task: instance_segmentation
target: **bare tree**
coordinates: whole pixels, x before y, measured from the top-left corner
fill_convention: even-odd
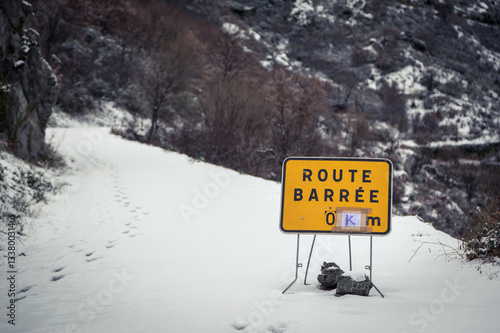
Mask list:
[[[157,133],[159,120],[175,108],[175,103],[183,93],[188,90],[189,85],[197,77],[199,70],[199,61],[196,49],[198,45],[195,37],[186,24],[184,15],[173,7],[165,3],[159,2],[149,7],[143,8],[143,12],[137,14],[144,20],[144,34],[145,38],[141,47],[149,51],[149,58],[145,59],[145,69],[140,80],[150,112],[151,126],[145,138],[147,142],[151,142]]]
[[[280,165],[284,158],[292,154],[297,154],[306,155],[318,152],[321,147],[316,129],[318,122],[318,114],[326,112],[327,107],[325,93],[319,81],[315,79],[309,79],[288,73],[282,69],[278,69],[273,74],[272,80],[268,88],[269,111],[269,115],[271,126],[271,146],[274,152],[276,160]]]
[[[171,107],[175,106],[175,101],[179,99],[179,94],[188,88],[188,83],[195,77],[197,64],[196,66],[195,54],[187,44],[180,40],[171,43],[168,50],[161,51],[154,53],[147,67],[141,84],[146,94],[146,98],[149,104],[151,119],[151,125],[146,138],[146,142],[151,142],[157,131],[160,116],[166,115]]]
[[[243,171],[248,171],[248,158],[256,149],[264,131],[264,118],[262,114],[264,106],[264,99],[261,87],[261,69],[257,62],[251,55],[244,52],[235,39],[228,36],[210,35],[206,39],[206,50],[205,83],[200,91],[200,103],[203,116],[203,128],[206,154],[207,159],[215,163],[222,164]]]

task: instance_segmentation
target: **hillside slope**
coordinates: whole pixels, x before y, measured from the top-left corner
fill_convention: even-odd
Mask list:
[[[402,213],[418,214],[433,222],[437,228],[458,236],[464,236],[473,223],[475,208],[489,205],[480,197],[484,194],[493,198],[500,194],[499,170],[500,160],[500,40],[500,7],[496,1],[346,1],[264,1],[227,1],[216,4],[203,1],[187,1],[191,10],[201,13],[207,13],[219,23],[224,31],[235,38],[268,69],[282,66],[293,72],[321,78],[333,86],[329,99],[329,109],[318,125],[341,155],[354,156],[388,157],[395,163],[397,171],[395,197],[396,209]],[[490,185],[485,187],[480,179],[491,179]]]
[[[235,37],[267,67],[284,66],[290,70],[308,75],[318,75],[331,82],[339,90],[331,104],[333,111],[342,111],[351,107],[355,107],[395,126],[403,133],[418,134],[421,143],[450,141],[465,144],[467,140],[488,137],[495,141],[499,140],[499,128],[500,106],[497,101],[500,91],[500,43],[497,38],[500,27],[500,8],[496,1],[426,1],[422,0],[400,1],[324,1],[320,0],[272,1],[253,0],[244,2],[224,1],[216,4],[202,1],[186,1],[192,10],[211,14],[227,33]],[[409,121],[405,124],[399,117],[393,101],[387,100],[388,85],[404,98]]]

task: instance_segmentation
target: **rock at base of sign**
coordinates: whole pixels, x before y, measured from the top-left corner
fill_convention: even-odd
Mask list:
[[[336,296],[342,296],[340,295],[350,294],[364,296],[368,296],[372,286],[372,284],[368,276],[364,273],[358,273],[348,272],[350,273],[345,273],[339,277],[337,283]]]
[[[324,262],[321,268],[321,272],[317,278],[318,282],[322,285],[322,289],[330,290],[336,288],[338,279],[344,272],[336,263],[332,262]]]

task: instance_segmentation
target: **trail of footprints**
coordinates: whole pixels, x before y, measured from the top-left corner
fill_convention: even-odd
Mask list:
[[[262,325],[260,325],[256,328],[254,327],[249,323],[241,319],[237,320],[237,321],[233,322],[232,327],[237,331],[245,333],[248,332],[264,332]],[[279,321],[278,323],[272,324],[268,326],[266,332],[275,333],[283,333],[288,329],[288,325],[289,325],[287,321]]]
[[[121,204],[124,210],[128,211],[128,216],[127,220],[124,224],[124,227],[121,234],[127,234],[131,239],[141,234],[138,231],[139,225],[142,221],[147,212],[143,211],[142,207],[138,205],[134,205],[129,198],[125,189],[121,186],[122,182],[120,176],[115,172],[114,167],[110,167],[113,171],[112,179],[113,179],[114,196],[116,203]]]
[[[95,202],[96,206],[93,212],[96,218],[97,224],[96,229],[92,231],[97,235],[107,229],[111,230],[108,234],[111,238],[102,245],[105,250],[112,249],[118,245],[123,236],[119,236],[118,232],[131,238],[134,238],[141,235],[140,230],[140,225],[144,217],[149,213],[143,210],[141,206],[133,204],[130,199],[125,188],[121,185],[123,181],[112,164],[109,168],[111,172],[107,174],[103,172],[100,177],[96,177],[94,183],[94,188],[99,189]],[[68,246],[75,253],[82,253],[86,262],[90,263],[105,257],[99,253],[103,253],[99,249],[85,250],[86,239],[82,239]],[[52,276],[50,281],[56,282],[67,276],[64,272],[65,267],[57,267],[50,272]],[[98,169],[107,169],[106,164],[94,158],[91,162]],[[64,255],[54,259],[57,263]],[[26,291],[30,290],[34,286],[30,286]],[[119,228],[112,228],[116,226]]]
[[[114,248],[119,245],[120,240],[123,240],[123,235],[127,235],[131,239],[141,235],[140,230],[140,225],[144,218],[149,213],[140,206],[133,203],[129,198],[126,190],[121,184],[121,178],[113,165],[109,165],[90,155],[87,161],[91,163],[90,167],[96,170],[105,170],[93,179],[92,188],[98,190],[91,193],[97,197],[94,200],[95,207],[88,219],[92,219],[89,224],[90,229],[86,233],[86,237],[93,239],[100,236],[104,233],[111,238],[102,244],[102,249],[85,247],[89,243],[86,238],[82,238],[71,244],[67,248],[73,252],[59,254],[50,261],[47,267],[51,266],[49,273],[49,281],[56,283],[72,272],[67,272],[68,266],[63,264],[63,259],[70,257],[73,255],[81,256],[86,263],[91,263],[104,257],[103,252]],[[31,296],[37,295],[36,290],[36,284],[31,284],[18,290],[16,294],[16,302]],[[73,262],[73,258],[69,258],[70,262]]]

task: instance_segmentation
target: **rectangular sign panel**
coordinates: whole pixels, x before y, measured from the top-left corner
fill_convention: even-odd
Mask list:
[[[339,158],[323,158],[289,157],[283,163],[281,215],[280,228],[284,233],[331,233],[373,235],[388,235],[391,230],[392,198],[392,175],[393,171],[392,162],[387,159]]]

